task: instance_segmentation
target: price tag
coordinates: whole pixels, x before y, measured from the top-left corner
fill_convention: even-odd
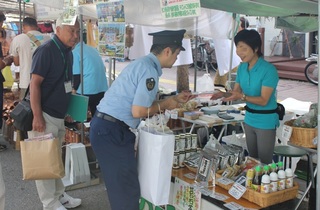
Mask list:
[[[244,209],[244,207],[234,202],[230,202],[226,204],[224,204],[225,207],[229,209],[234,210]]]
[[[225,177],[220,177],[222,178],[217,179],[218,182],[224,185],[228,185],[234,182],[232,180]]]
[[[245,192],[246,191],[246,187],[245,187],[240,184],[236,182],[235,182],[231,188],[229,189],[228,193],[236,199],[238,199],[236,200],[240,199]]]
[[[171,113],[171,118],[174,119],[178,119],[178,111],[176,110],[172,110]]]
[[[282,137],[286,139],[290,139],[292,132],[292,127],[285,125],[283,125],[282,133]]]
[[[242,185],[245,185],[246,179],[246,177],[245,176],[241,176],[236,180],[234,181]]]
[[[185,176],[185,177],[189,179],[193,179],[194,181],[195,177],[195,174],[193,173],[188,173],[183,175]]]
[[[211,197],[217,200],[223,201],[228,199],[229,197],[223,194],[215,192],[216,193],[211,196]]]

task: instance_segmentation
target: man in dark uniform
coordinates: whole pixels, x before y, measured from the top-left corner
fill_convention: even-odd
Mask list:
[[[178,108],[181,103],[185,103],[192,98],[190,91],[184,91],[178,95],[172,96],[160,101],[155,101],[158,90],[159,82],[159,78],[162,74],[162,68],[171,68],[181,50],[185,50],[182,45],[182,41],[185,30],[177,31],[165,31],[149,34],[153,36],[153,43],[150,54],[132,62],[124,69],[105,94],[97,107],[96,113],[91,122],[90,131],[90,140],[102,171],[108,194],[110,203],[113,210],[138,210],[139,206],[140,190],[137,169],[137,162],[134,147],[136,135],[129,128],[137,128],[142,118],[153,115],[161,110]]]

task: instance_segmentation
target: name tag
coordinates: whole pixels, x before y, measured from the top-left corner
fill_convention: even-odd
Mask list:
[[[72,90],[72,88],[71,81],[66,82],[64,84],[66,93],[70,93]]]

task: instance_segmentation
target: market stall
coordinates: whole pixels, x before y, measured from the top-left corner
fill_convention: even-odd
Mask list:
[[[292,199],[295,197],[297,190],[297,185],[294,185],[293,187],[286,189],[281,189],[283,190],[281,193],[281,190],[278,194],[274,194],[277,198],[280,194],[283,195],[288,195],[286,196],[282,196],[285,198],[281,199],[279,199],[278,198],[277,203],[285,202],[284,201]],[[251,201],[246,204],[242,204],[249,208],[258,208],[258,206],[266,207],[267,206],[273,205],[275,203],[270,203],[270,202],[266,204],[260,202],[256,205],[257,204],[252,204],[253,200],[250,200],[250,197],[263,197],[263,196],[254,192],[253,191],[253,195],[250,195],[250,193],[248,193],[247,197],[249,201]],[[179,178],[181,179],[187,174],[190,172],[184,171],[187,169],[179,169],[183,175],[178,175],[174,173],[173,174],[174,176]],[[222,189],[219,188],[229,188],[230,190],[230,186],[221,184],[221,186],[215,188],[218,190],[215,192],[224,192],[225,196],[226,194],[226,192]],[[210,7],[215,8],[215,4],[211,4],[207,1],[202,1],[208,8]],[[279,10],[275,10],[274,13],[270,13],[278,15],[283,13],[279,13],[285,11],[280,9]],[[207,206],[205,205],[212,206],[217,206],[214,204],[203,204],[203,206]],[[126,4],[132,3],[135,1],[125,1]],[[126,7],[130,12],[129,8],[133,10],[134,7]],[[191,22],[194,21],[194,18],[190,19],[187,19]],[[288,13],[288,10],[286,10],[285,14],[291,14],[293,13]],[[210,203],[207,199],[206,201],[202,201],[205,203]],[[234,202],[234,200],[230,200],[231,201],[225,201],[229,203],[231,202]],[[180,118],[180,120],[187,121],[189,121],[182,118]],[[196,124],[196,122],[194,120],[190,122]],[[191,179],[191,183],[193,179],[194,178],[189,179],[189,183]],[[137,17],[136,12],[135,10],[135,17]],[[215,30],[220,32],[223,30]],[[216,182],[218,186],[220,182]],[[225,32],[223,36],[227,35],[226,34]],[[144,18],[145,21],[148,18]],[[205,124],[199,124],[202,126]],[[229,28],[227,30],[229,33]],[[211,171],[211,169],[207,169],[210,171]],[[140,5],[137,3],[136,1],[137,5]],[[193,23],[192,26],[193,27],[194,27]],[[245,12],[242,13],[246,14]],[[208,126],[208,123],[207,125],[204,126]],[[166,26],[166,24],[163,25]],[[219,177],[219,175],[216,176]],[[155,8],[157,7],[152,7]],[[175,27],[177,26],[172,26]],[[252,191],[247,191],[250,192]]]

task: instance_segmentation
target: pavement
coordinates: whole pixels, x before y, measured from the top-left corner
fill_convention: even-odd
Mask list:
[[[4,179],[6,187],[6,210],[41,210],[42,206],[38,197],[34,181],[26,181],[22,180],[22,175],[20,151],[16,150],[0,135],[0,143],[8,145],[8,149],[0,153],[0,162],[2,165]],[[106,190],[101,178],[98,184],[91,185],[78,189],[68,191],[69,195],[82,199],[82,205],[75,210],[111,210],[108,200]],[[304,101],[317,102],[318,94],[318,87],[310,83],[291,80],[285,80],[281,79],[278,88],[278,98],[282,100],[289,97]],[[170,74],[165,80],[162,80],[160,85],[170,88],[174,88],[175,84],[175,79],[170,78]],[[116,72],[118,73],[130,62],[116,62]],[[175,68],[171,69],[164,69],[164,75],[171,73],[172,78],[176,75]],[[189,80],[193,82],[194,69],[190,68],[190,76]],[[101,176],[100,172],[97,169],[94,173],[97,177]],[[299,209],[306,209],[306,201],[302,205]],[[202,75],[205,72],[196,72],[198,76]],[[209,73],[214,77],[214,72]]]

